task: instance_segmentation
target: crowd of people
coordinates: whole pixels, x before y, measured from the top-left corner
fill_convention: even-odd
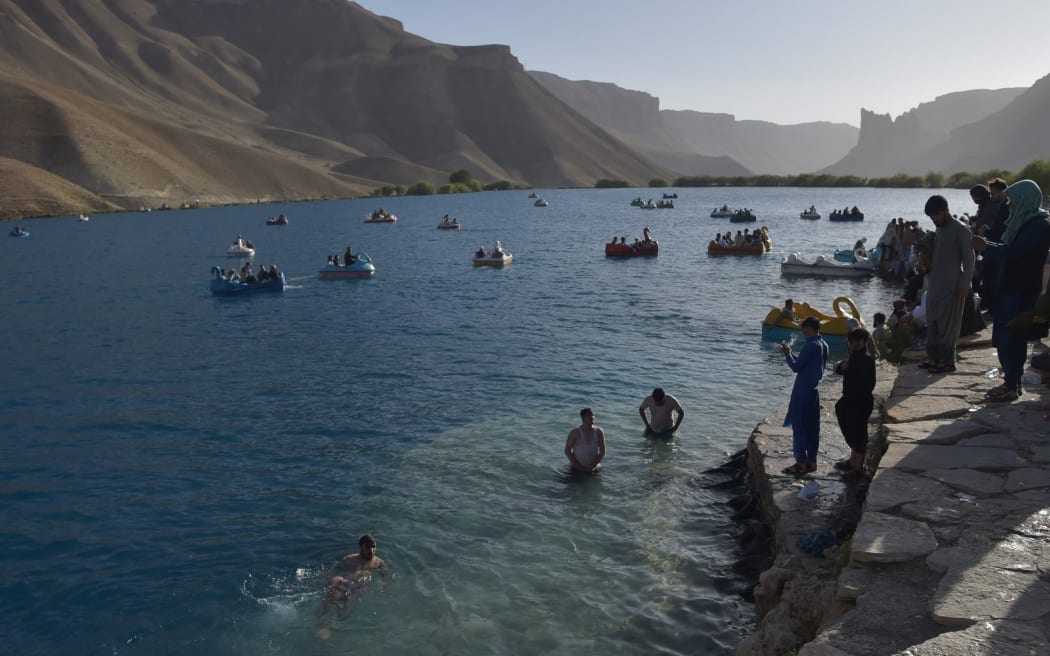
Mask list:
[[[264,265],[260,264],[257,273],[253,273],[251,261],[247,261],[239,270],[235,268],[225,269],[220,269],[220,275],[224,280],[237,283],[256,283],[280,280],[280,274],[276,265],[272,265],[268,270]]]
[[[834,210],[831,214],[835,216],[852,217],[859,217],[863,216],[863,214],[856,205],[851,208],[844,208],[841,210]]]
[[[928,199],[923,210],[935,228],[928,232],[915,222],[893,219],[880,240],[882,272],[907,279],[906,298],[895,300],[891,313],[876,312],[872,334],[857,326],[847,334],[850,358],[838,364],[835,372],[843,375],[843,397],[835,404],[837,418],[851,456],[834,466],[848,476],[862,475],[875,378],[873,354],[886,349],[897,334],[916,339],[912,347],[923,346],[927,357],[919,366],[935,376],[956,372],[958,338],[986,327],[982,307],[991,314],[992,338],[1003,380],[984,394],[988,403],[1010,403],[1025,395],[1022,379],[1028,355],[1028,340],[1050,334],[1050,292],[1046,275],[1050,270],[1050,214],[1043,206],[1043,192],[1033,180],[1021,180],[1009,186],[999,178],[970,190],[978,211],[973,217],[952,215],[947,199],[937,194]],[[795,463],[784,471],[800,477],[816,470],[820,435],[818,386],[827,364],[827,346],[820,334],[820,321],[807,317],[800,325],[806,343],[797,355],[785,342],[781,346],[787,364],[796,374],[784,425],[792,428]],[[788,300],[779,317],[795,322],[794,306]]]
[[[632,243],[628,244],[626,236],[618,237],[614,236],[607,246],[613,246],[628,247],[635,251],[652,247],[656,242],[651,237],[651,231],[648,226],[643,229],[643,237],[640,239],[635,237]]]
[[[753,232],[745,228],[743,231],[737,230],[734,236],[733,232],[717,233],[713,240],[719,246],[725,248],[748,248],[760,245],[765,245],[769,238],[765,232],[761,230],[756,230]]]
[[[990,402],[1009,402],[1025,394],[1021,378],[1027,357],[1027,343],[1036,303],[1047,286],[1045,272],[1050,265],[1050,216],[1042,206],[1043,192],[1033,180],[1023,180],[1009,186],[1000,177],[970,189],[970,195],[977,208],[974,214],[953,215],[944,196],[931,196],[923,210],[934,225],[934,231],[926,231],[915,222],[893,219],[880,240],[880,270],[906,279],[905,297],[896,301],[889,317],[876,313],[874,340],[884,343],[902,332],[914,336],[913,348],[925,348],[927,359],[919,365],[935,375],[956,372],[958,338],[986,328],[985,312],[990,315],[993,341],[1005,380],[986,395]],[[1049,317],[1036,316],[1034,323],[1045,325]],[[1023,317],[1025,326],[1011,325]]]

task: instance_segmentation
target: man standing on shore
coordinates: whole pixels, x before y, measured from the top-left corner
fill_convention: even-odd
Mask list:
[[[828,345],[820,336],[820,321],[814,317],[808,317],[801,322],[801,330],[807,342],[796,357],[787,343],[781,343],[781,350],[784,354],[788,365],[796,374],[784,425],[792,428],[795,464],[785,469],[783,473],[800,476],[816,471],[820,432],[820,404],[818,386],[827,363]]]
[[[684,418],[684,410],[678,400],[673,396],[665,393],[662,388],[655,388],[650,396],[645,398],[639,408],[639,413],[646,427],[646,435],[670,435],[676,431]],[[646,416],[646,409],[650,411],[651,419]]]
[[[955,371],[956,349],[962,324],[963,304],[969,295],[975,260],[970,229],[952,217],[946,199],[938,194],[928,198],[924,211],[936,226],[931,266],[927,276],[927,303],[926,307],[927,345],[928,360],[921,365],[932,373],[949,373]]]

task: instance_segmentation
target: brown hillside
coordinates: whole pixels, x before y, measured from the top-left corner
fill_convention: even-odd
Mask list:
[[[347,0],[0,0],[0,105],[5,121],[0,127],[0,155],[49,172],[124,207],[188,201],[228,202],[354,194],[419,173],[429,181],[465,167],[481,180],[503,179],[549,186],[588,186],[602,176],[640,183],[666,173],[562,103],[530,78],[506,46],[459,47],[436,44],[405,32],[397,21],[372,14]]]
[[[375,183],[353,178],[336,179],[316,163],[306,163],[257,147],[234,143],[106,105],[71,91],[38,85],[19,84],[0,78],[0,106],[6,119],[0,126],[0,152],[52,173],[126,208],[167,203],[172,205],[195,199],[210,203],[235,202],[241,200],[319,197],[325,195],[350,195]]]
[[[365,172],[385,181],[396,184],[409,185],[419,181],[425,181],[437,185],[443,184],[448,181],[449,175],[443,171],[429,168],[397,158],[376,156],[368,156],[349,160],[332,168],[333,171],[349,175],[358,175]]]
[[[0,156],[0,218],[19,218],[27,216],[51,216],[83,212],[110,211],[119,207],[53,174],[20,161]]]

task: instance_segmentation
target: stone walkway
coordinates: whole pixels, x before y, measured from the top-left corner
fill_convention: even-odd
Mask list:
[[[988,404],[983,393],[1000,382],[982,375],[998,365],[993,349],[984,344],[963,351],[957,373],[932,376],[914,364],[878,369],[884,414],[880,422],[885,449],[869,449],[870,468],[875,472],[870,484],[844,482],[823,462],[815,478],[822,489],[809,502],[799,498],[800,483],[778,474],[790,462],[790,434],[775,417],[755,430],[749,445],[756,491],[767,491],[762,499],[778,545],[777,561],[756,588],[756,611],[761,620],[757,632],[739,645],[736,654],[786,653],[799,644],[798,656],[944,656],[960,654],[1050,656],[1050,424],[1047,412],[1036,409],[1050,402],[1050,389],[1042,385],[1027,386],[1022,400],[1008,404]],[[804,555],[795,544],[798,536],[817,529],[847,526],[859,520],[851,542],[819,559]],[[822,435],[822,459],[834,460],[846,452],[840,434],[828,421]],[[838,389],[823,391],[825,413],[831,411]]]
[[[885,408],[884,425],[887,447],[872,481],[850,551],[850,561],[839,577],[836,596],[854,607],[824,625],[815,639],[799,651],[799,656],[901,654],[912,656],[946,656],[950,654],[1050,655],[1050,427],[1046,412],[1035,409],[1050,401],[1050,392],[1042,385],[1030,386],[1020,401],[1008,404],[986,404],[983,392],[1002,381],[988,380],[982,374],[999,365],[991,347],[967,349],[955,374],[934,376],[912,364],[902,366]]]

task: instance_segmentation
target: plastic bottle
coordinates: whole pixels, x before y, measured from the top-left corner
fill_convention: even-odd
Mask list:
[[[984,373],[984,377],[987,379],[994,379],[998,377],[1000,372],[998,368],[993,368]]]

